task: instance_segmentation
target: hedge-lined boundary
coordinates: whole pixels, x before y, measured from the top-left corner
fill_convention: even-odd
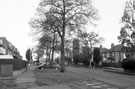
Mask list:
[[[118,68],[122,68],[121,64],[122,65],[121,63],[102,63],[102,67],[113,67]]]
[[[0,59],[0,65],[6,65],[10,64],[13,65],[13,70],[20,70],[27,67],[27,61],[23,60],[13,59]]]

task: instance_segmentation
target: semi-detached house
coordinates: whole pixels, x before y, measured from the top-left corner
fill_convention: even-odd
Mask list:
[[[100,49],[102,56],[103,60],[107,60],[108,57],[113,57],[115,60],[113,62],[117,63],[122,61],[125,57],[125,52],[123,52],[123,48],[124,46],[120,44],[116,45],[112,44],[110,49],[105,48],[101,48],[101,51]]]
[[[17,48],[14,48],[16,47],[12,45],[11,42],[10,42],[5,38],[7,37],[0,37],[0,55],[10,55],[14,57],[14,58],[21,59],[21,57],[19,51],[18,52]]]

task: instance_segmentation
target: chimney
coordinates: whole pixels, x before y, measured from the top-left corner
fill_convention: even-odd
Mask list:
[[[102,45],[100,45],[100,49],[104,48],[102,46]]]
[[[114,47],[114,43],[112,43],[111,46],[112,49]]]

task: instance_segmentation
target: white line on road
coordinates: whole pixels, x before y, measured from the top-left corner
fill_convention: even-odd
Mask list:
[[[89,84],[85,84],[88,85],[93,85],[102,84],[100,83],[93,83]]]

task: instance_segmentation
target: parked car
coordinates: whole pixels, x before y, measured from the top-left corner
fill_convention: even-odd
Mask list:
[[[45,69],[49,68],[56,69],[60,69],[60,65],[58,64],[54,64],[51,66],[48,64],[43,63],[37,67],[39,68],[37,69]]]
[[[48,65],[45,63],[40,64],[37,68],[39,69],[43,69],[47,67]]]
[[[60,65],[59,64],[55,64],[52,66],[56,69],[60,69]]]

